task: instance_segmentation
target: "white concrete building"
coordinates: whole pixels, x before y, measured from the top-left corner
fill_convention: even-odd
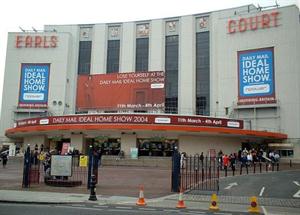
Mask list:
[[[299,9],[294,5],[263,10],[252,5],[246,6],[199,14],[133,22],[78,25],[46,25],[43,32],[10,32],[8,36],[0,131],[4,144],[9,143],[39,145],[43,144],[47,148],[60,148],[65,142],[81,151],[85,151],[87,145],[96,142],[107,143],[111,149],[113,145],[129,154],[131,148],[136,147],[143,151],[145,142],[154,143],[153,148],[160,150],[159,142],[166,144],[166,148],[170,149],[167,143],[177,144],[180,150],[190,153],[210,152],[222,150],[227,153],[235,152],[242,147],[263,147],[280,150],[281,156],[300,160],[300,34]],[[164,100],[163,108],[153,105],[155,94],[151,84],[151,90],[140,92],[134,91],[135,106],[123,106],[117,102],[110,102],[110,98],[115,98],[118,93],[127,91],[121,87],[119,91],[111,84],[102,92],[99,86],[104,79],[109,81],[120,78],[117,74],[133,72],[142,72],[146,78],[148,71],[163,71],[165,79],[159,100]],[[131,117],[142,121],[121,121],[114,117]],[[136,82],[136,77],[127,80]],[[161,76],[153,72],[153,77]],[[147,99],[151,91],[152,99]]]

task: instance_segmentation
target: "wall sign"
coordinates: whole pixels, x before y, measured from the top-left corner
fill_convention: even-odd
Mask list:
[[[21,67],[20,94],[19,92],[19,107],[47,107],[48,99],[49,76],[50,70],[50,64],[22,64]]]
[[[273,48],[264,48],[262,49],[250,50],[238,52],[238,87],[239,91],[238,100],[238,104],[251,104],[272,103],[276,103],[275,94],[274,67],[274,52]]]
[[[251,17],[243,18],[243,17],[237,20],[229,19],[227,29],[228,27],[228,33],[231,34],[238,32],[243,32],[247,31],[252,30],[252,31],[260,29],[264,29],[278,26],[278,18],[279,12],[275,11],[270,13],[265,13]]]
[[[59,116],[39,118],[34,118],[21,120],[17,121],[16,127],[39,126],[57,125],[70,124],[153,124],[160,125],[162,124],[175,125],[206,126],[211,127],[223,127],[228,128],[243,129],[244,125],[242,120],[229,119],[221,118],[210,117],[194,116],[185,116],[149,114],[90,114],[86,115],[79,115]],[[48,120],[48,124],[43,123]]]
[[[58,41],[58,37],[53,35],[53,36],[30,35],[16,35],[16,39],[15,46],[17,48],[56,48],[57,46]]]

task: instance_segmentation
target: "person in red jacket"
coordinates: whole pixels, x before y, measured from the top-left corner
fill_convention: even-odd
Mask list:
[[[223,157],[223,162],[224,170],[227,171],[227,168],[229,164],[229,158],[227,154],[226,153]]]

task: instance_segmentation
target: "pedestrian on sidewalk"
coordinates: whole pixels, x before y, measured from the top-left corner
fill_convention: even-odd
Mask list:
[[[4,167],[5,169],[7,164],[8,158],[8,157],[7,153],[4,153],[2,156],[3,169]]]
[[[229,158],[226,153],[223,157],[223,164],[225,172],[227,173],[227,169],[229,165]]]
[[[185,163],[186,157],[186,153],[184,152],[181,153],[180,161],[180,165],[181,169],[185,168],[186,164],[185,165],[186,161]]]

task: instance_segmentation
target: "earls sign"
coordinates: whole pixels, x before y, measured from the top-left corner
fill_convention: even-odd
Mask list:
[[[228,33],[231,34],[238,32],[243,32],[251,30],[252,31],[260,29],[264,29],[278,26],[278,18],[279,12],[275,11],[274,12],[268,13],[263,13],[263,14],[245,18],[241,18],[237,20],[229,19],[228,22]]]
[[[57,36],[46,36],[34,35],[36,36],[28,35],[25,36],[21,35],[17,35],[16,38],[15,47],[18,48],[56,48],[57,46],[58,40]]]

